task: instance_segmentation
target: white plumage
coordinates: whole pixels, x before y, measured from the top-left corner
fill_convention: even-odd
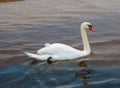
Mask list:
[[[34,58],[38,60],[46,60],[50,57],[54,60],[69,60],[77,58],[82,57],[89,55],[91,51],[88,40],[86,32],[86,29],[88,29],[92,31],[94,31],[94,30],[90,23],[86,22],[85,22],[81,24],[81,34],[84,46],[84,50],[82,51],[81,51],[70,46],[64,44],[58,43],[51,44],[47,43],[43,46],[46,46],[42,48],[37,51],[37,54],[33,54],[31,53],[25,52],[26,55],[32,58]]]

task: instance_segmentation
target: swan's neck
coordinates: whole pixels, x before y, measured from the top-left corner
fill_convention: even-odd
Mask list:
[[[84,51],[88,54],[90,54],[91,51],[90,46],[88,40],[88,38],[86,32],[86,28],[85,30],[82,26],[81,29],[81,34],[83,42],[84,47]]]

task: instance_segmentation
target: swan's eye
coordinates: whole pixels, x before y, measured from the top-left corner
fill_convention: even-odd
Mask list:
[[[92,25],[88,25],[89,29],[89,30],[94,31],[95,31],[95,30]]]

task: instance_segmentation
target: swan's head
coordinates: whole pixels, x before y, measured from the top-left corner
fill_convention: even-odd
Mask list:
[[[89,29],[91,31],[95,31],[95,30],[91,24],[92,23],[87,22],[84,22],[81,24],[81,28],[85,29]]]

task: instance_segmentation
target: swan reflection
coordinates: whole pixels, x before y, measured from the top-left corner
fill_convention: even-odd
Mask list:
[[[88,85],[89,84],[88,81],[90,77],[91,74],[94,74],[94,71],[88,68],[88,66],[87,61],[81,61],[77,64],[83,69],[75,73],[75,77],[80,78],[82,79],[83,83],[83,85]]]

